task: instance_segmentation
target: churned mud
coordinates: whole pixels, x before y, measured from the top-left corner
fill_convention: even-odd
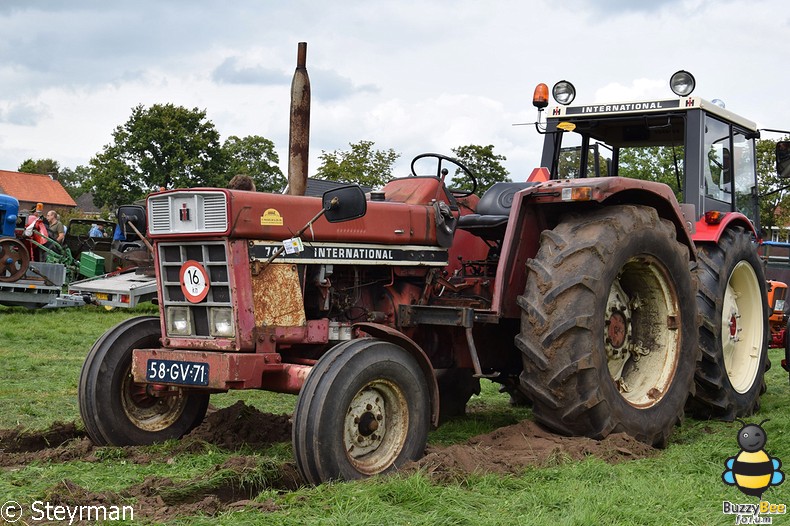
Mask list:
[[[0,472],[20,469],[33,462],[60,463],[69,461],[98,462],[110,459],[139,464],[155,462],[173,463],[178,454],[205,451],[209,444],[232,453],[224,462],[188,481],[175,481],[165,477],[152,476],[119,492],[93,492],[68,480],[62,480],[50,487],[42,497],[54,505],[80,506],[93,505],[133,505],[136,520],[167,522],[175,518],[199,514],[211,516],[221,512],[253,508],[265,512],[278,510],[277,504],[271,500],[253,500],[263,490],[291,491],[303,485],[293,462],[277,463],[254,453],[254,449],[291,440],[290,416],[263,413],[239,401],[230,407],[210,412],[202,424],[170,448],[155,448],[140,446],[118,447],[97,447],[75,423],[55,423],[44,431],[0,430]],[[465,443],[448,446],[429,446],[423,459],[405,466],[402,471],[409,473],[419,471],[438,483],[451,482],[473,473],[516,474],[530,466],[547,466],[594,456],[610,463],[648,457],[654,453],[654,449],[623,434],[612,435],[603,440],[559,436],[544,429],[534,422],[526,420],[470,439]]]
[[[611,463],[649,457],[656,449],[622,433],[611,435],[601,441],[583,437],[566,437],[551,433],[532,421],[525,420],[516,424],[501,428],[487,434],[474,437],[464,443],[443,447],[429,446],[425,457],[405,468],[411,470],[421,470],[433,479],[442,480],[461,478],[469,474],[517,474],[530,466],[551,466],[574,460],[581,460],[588,457],[596,457]]]

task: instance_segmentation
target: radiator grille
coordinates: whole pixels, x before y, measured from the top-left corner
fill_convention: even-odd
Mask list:
[[[178,244],[172,243],[159,243],[158,248],[164,307],[173,306],[181,306],[188,307],[191,311],[196,336],[209,336],[209,308],[214,307],[230,307],[232,302],[227,255],[227,248],[225,242],[212,242],[210,243]],[[187,300],[181,288],[180,271],[183,263],[190,260],[195,261],[201,264],[208,273],[210,286],[206,298],[199,303],[192,303]]]
[[[188,233],[224,233],[228,227],[228,214],[226,194],[218,191],[179,191],[171,193],[153,196],[148,199],[149,230],[151,234]]]

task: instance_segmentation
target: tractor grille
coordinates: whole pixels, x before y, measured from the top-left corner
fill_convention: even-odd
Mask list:
[[[160,272],[162,283],[163,311],[167,313],[167,307],[176,306],[189,308],[194,330],[193,336],[209,337],[209,312],[212,307],[231,307],[231,292],[226,244],[222,242],[213,242],[189,244],[185,243],[179,244],[162,242],[158,244]],[[193,261],[201,264],[208,274],[209,289],[205,298],[198,303],[193,303],[187,300],[181,286],[181,269],[185,261]]]
[[[217,191],[179,191],[150,197],[148,201],[149,230],[151,234],[190,233],[224,233],[228,227],[228,214],[226,193]]]

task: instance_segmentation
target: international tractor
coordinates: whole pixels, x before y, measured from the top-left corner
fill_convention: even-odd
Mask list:
[[[701,417],[731,420],[757,411],[764,381],[769,330],[764,271],[756,250],[758,214],[754,123],[691,94],[694,77],[681,70],[671,80],[675,96],[639,102],[573,106],[574,86],[562,81],[552,89],[558,105],[548,111],[548,86],[536,88],[537,128],[544,138],[541,166],[519,182],[495,184],[481,195],[452,188],[465,178],[473,189],[476,175],[459,162],[438,154],[421,154],[412,164],[412,173],[365,195],[356,185],[329,190],[322,198],[209,188],[167,190],[148,196],[148,231],[154,247],[160,317],[134,317],[112,328],[95,343],[84,364],[79,381],[80,411],[89,435],[96,444],[145,444],[182,436],[202,421],[211,395],[241,388],[298,394],[293,420],[293,449],[299,471],[308,484],[386,473],[424,455],[428,431],[445,418],[460,414],[484,378],[532,405],[535,420],[559,433],[602,438],[619,431],[661,448],[687,410]]]

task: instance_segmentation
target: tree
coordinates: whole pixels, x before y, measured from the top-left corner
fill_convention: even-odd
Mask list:
[[[52,176],[55,178],[59,175],[60,169],[59,163],[52,159],[49,158],[45,159],[40,159],[36,160],[30,159],[25,160],[19,167],[18,171],[23,173],[38,174],[44,174]]]
[[[285,188],[287,181],[278,165],[279,157],[272,141],[260,136],[255,135],[241,138],[234,136],[229,137],[222,146],[223,154],[227,164],[225,171],[228,180],[237,174],[247,174],[254,180],[257,190],[278,193]]]
[[[659,182],[666,184],[673,190],[678,200],[682,203],[682,182],[684,174],[684,151],[682,146],[648,146],[646,147],[632,147],[620,149],[618,159],[618,175],[630,178]]]
[[[318,178],[334,181],[356,183],[373,188],[381,187],[392,178],[393,165],[400,155],[391,149],[385,150],[373,150],[374,142],[364,140],[357,143],[350,143],[351,151],[346,151],[322,152],[319,158],[322,162],[316,172]]]
[[[57,179],[73,199],[75,199],[90,190],[85,187],[89,184],[91,174],[89,166],[79,165],[75,169],[67,168],[62,169]]]
[[[506,160],[506,156],[494,154],[494,145],[481,146],[477,145],[466,145],[450,149],[458,159],[471,170],[478,182],[476,193],[481,195],[496,182],[511,182],[507,169],[500,162]],[[455,190],[472,191],[472,182],[464,176],[461,170],[457,169],[454,175],[458,177],[451,185],[448,180],[447,184]]]
[[[790,180],[784,179],[777,175],[775,150],[777,141],[766,139],[757,140],[756,149],[758,192],[761,196],[760,201],[760,221],[762,228],[769,229],[773,226],[786,226],[790,221],[790,191],[788,187]],[[787,136],[781,140],[788,140]]]
[[[206,112],[195,108],[191,110],[171,104],[155,104],[148,110],[142,105],[133,108],[131,117],[125,124],[117,127],[113,133],[113,141],[90,161],[91,172],[90,185],[96,206],[108,205],[112,207],[144,198],[149,192],[164,188],[207,186],[221,186],[225,181],[225,165],[217,131],[212,122],[206,120]]]

